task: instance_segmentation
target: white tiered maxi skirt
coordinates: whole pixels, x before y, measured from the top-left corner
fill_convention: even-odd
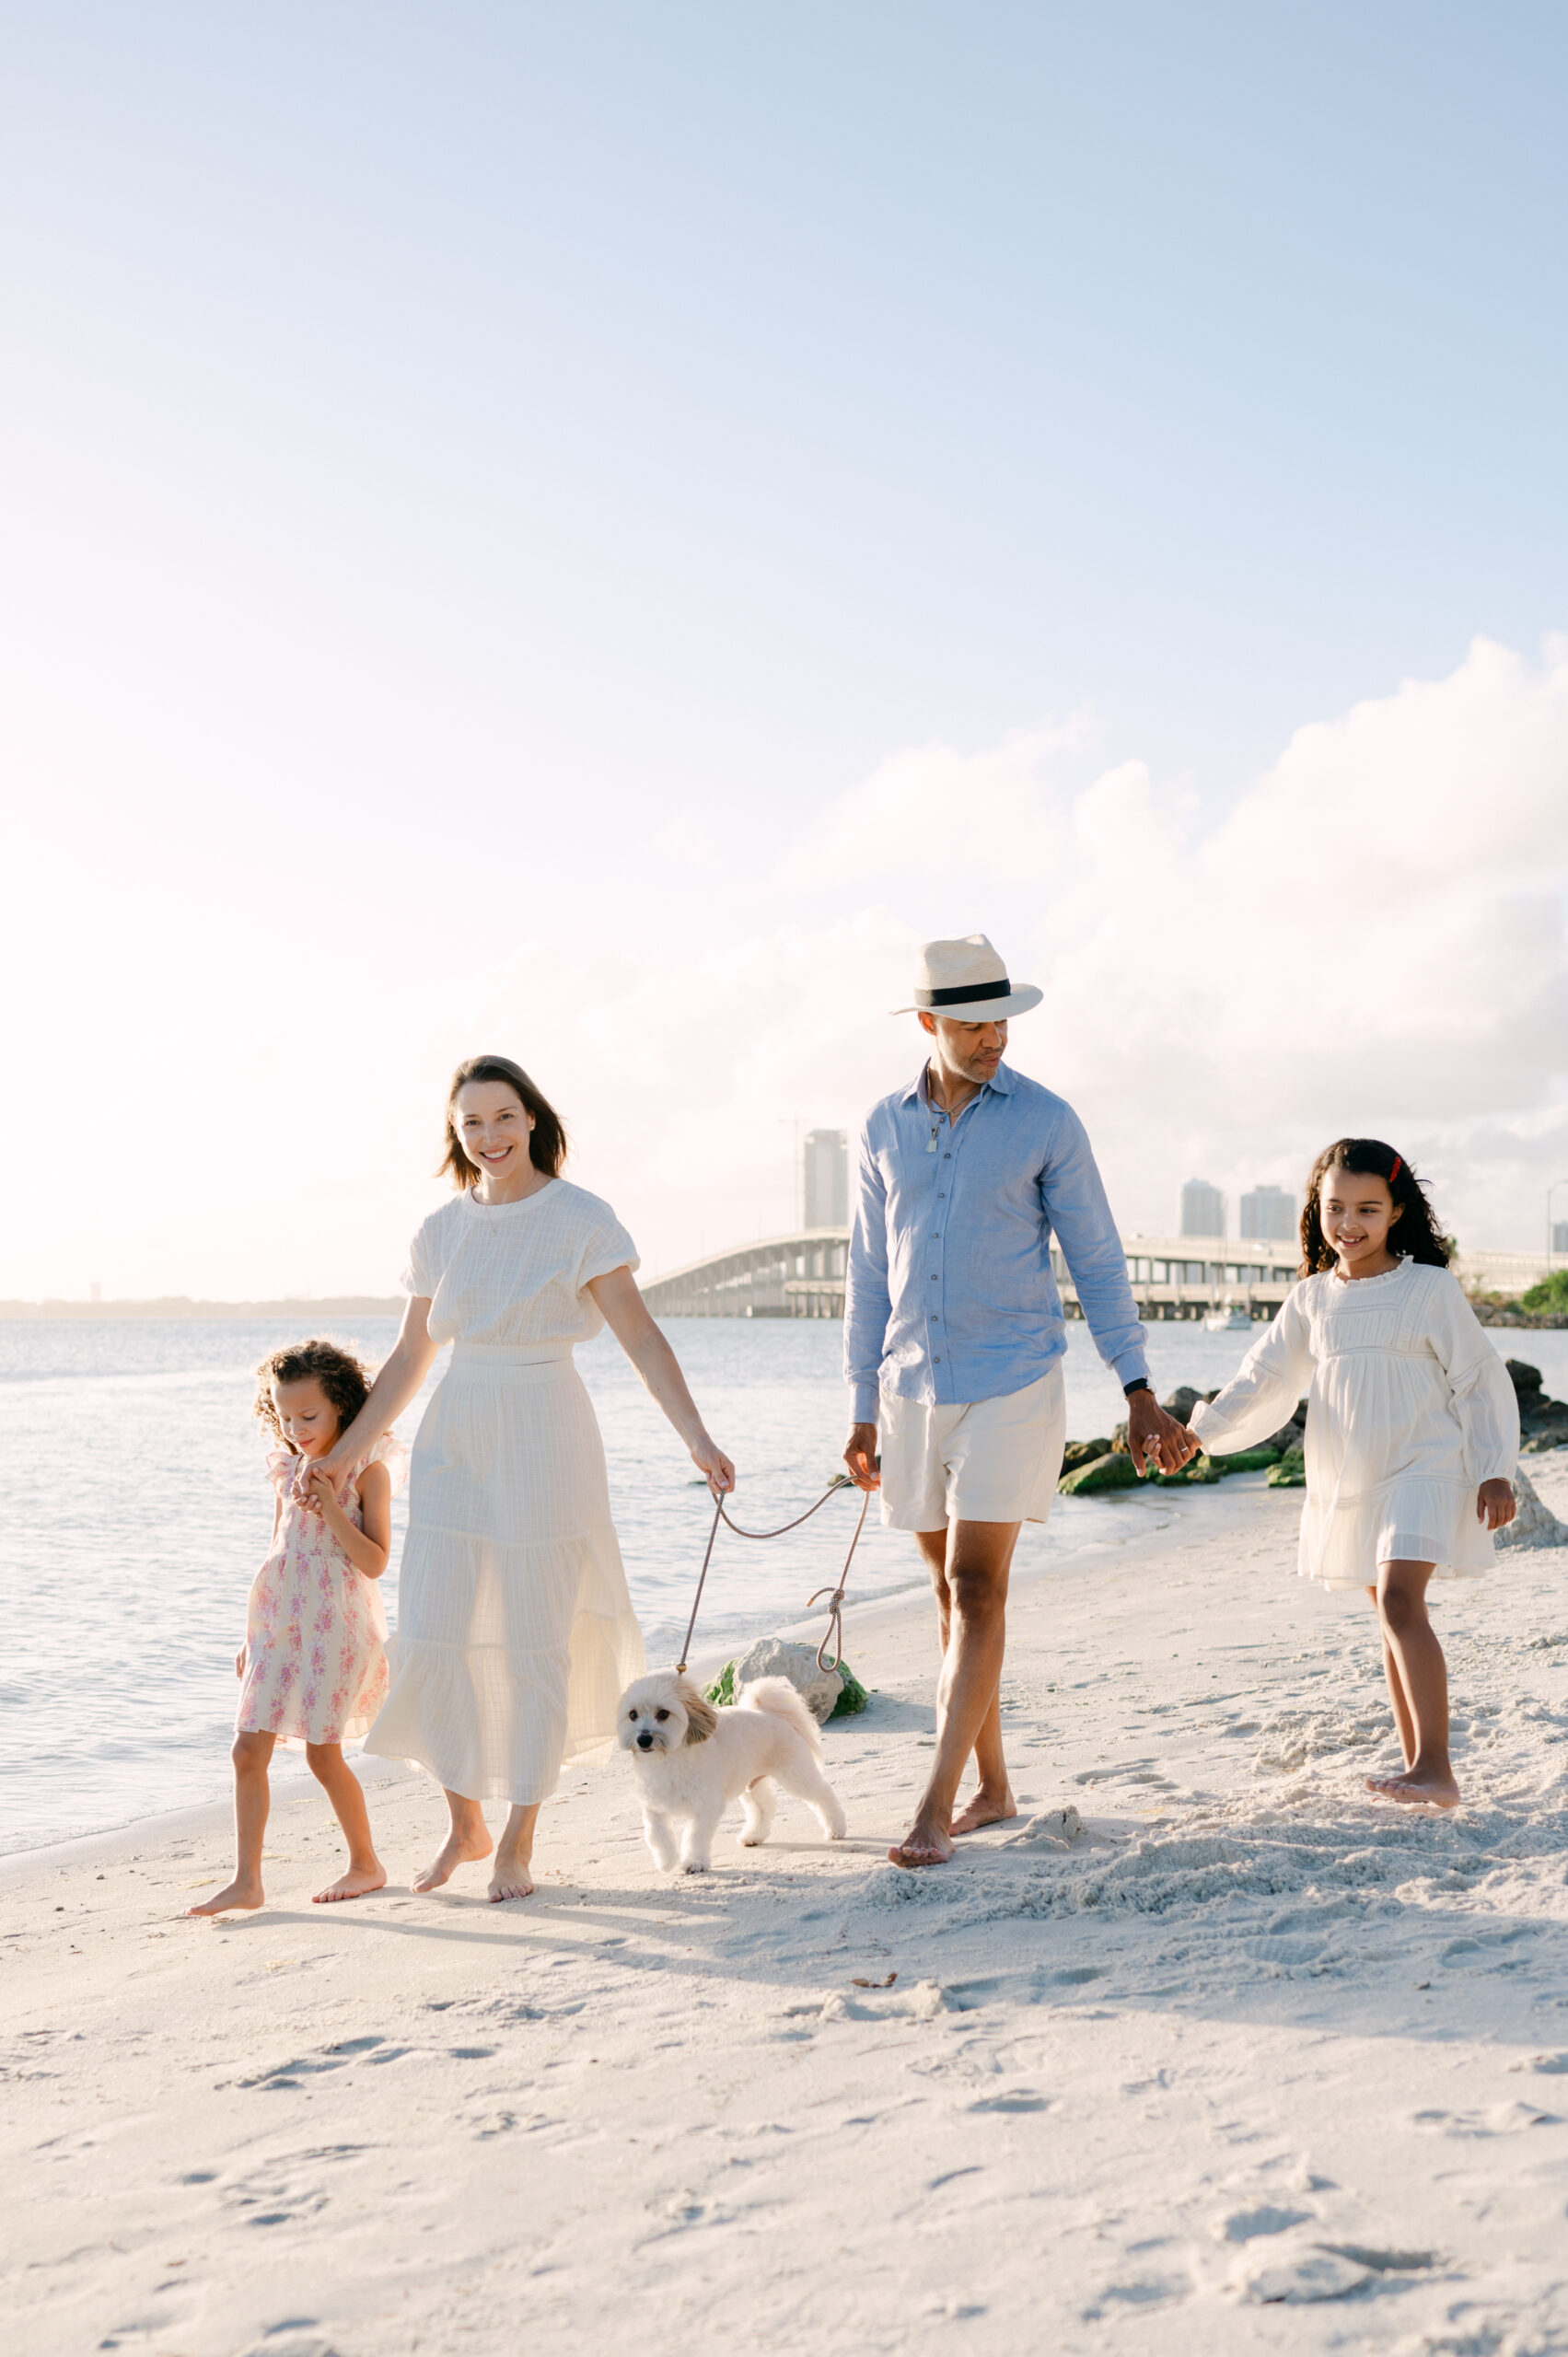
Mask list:
[[[391,1686],[365,1748],[424,1766],[447,1789],[470,1798],[538,1804],[553,1791],[562,1763],[603,1748],[612,1738],[620,1693],[645,1666],[610,1511],[603,1446],[593,1407],[565,1344],[513,1349],[459,1341],[419,1428],[412,1457],[409,1524],[400,1572],[397,1636],[390,1642]]]

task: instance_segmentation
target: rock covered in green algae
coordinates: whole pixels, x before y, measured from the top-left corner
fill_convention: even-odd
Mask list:
[[[837,1675],[839,1689],[825,1716],[830,1721],[857,1714],[866,1708],[869,1699],[867,1691],[846,1663],[840,1661],[836,1672],[818,1673],[819,1679],[824,1681]],[[737,1701],[737,1661],[731,1660],[725,1665],[717,1678],[705,1689],[706,1700],[719,1707],[732,1706]],[[807,1694],[808,1706],[812,1698]]]
[[[1100,1494],[1138,1487],[1138,1477],[1130,1456],[1124,1453],[1107,1452],[1064,1474],[1059,1481],[1060,1492],[1069,1495]]]

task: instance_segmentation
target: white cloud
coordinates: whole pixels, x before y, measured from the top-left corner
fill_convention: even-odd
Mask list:
[[[882,879],[944,879],[959,868],[988,877],[1001,857],[1020,878],[1049,874],[1055,851],[1053,822],[1068,806],[1063,758],[1080,752],[1089,739],[1093,716],[1085,709],[1064,721],[1011,732],[998,745],[970,755],[942,743],[906,749],[885,759],[871,774],[834,800],[781,862],[780,877],[784,886],[808,891],[845,866]]]
[[[441,1096],[453,1062],[482,1045],[518,1054],[563,1106],[578,1145],[574,1175],[618,1202],[654,1270],[790,1221],[793,1126],[848,1125],[916,1063],[913,1019],[898,1020],[920,934],[985,929],[1046,1004],[1013,1028],[1015,1061],[1074,1100],[1089,1122],[1124,1225],[1165,1226],[1183,1177],[1207,1175],[1234,1195],[1260,1178],[1295,1184],[1318,1146],[1343,1129],[1387,1133],[1437,1178],[1443,1208],[1468,1243],[1532,1243],[1545,1184],[1567,1169],[1568,644],[1535,663],[1481,641],[1456,670],[1299,730],[1272,766],[1205,828],[1188,786],[1124,759],[1085,784],[1086,721],[1021,729],[977,753],[928,746],[895,755],[819,811],[772,861],[756,854],[769,815],[746,807],[714,871],[695,822],[652,810],[642,837],[574,812],[579,856],[563,860],[560,814],[526,802],[505,825],[454,788],[428,834],[334,816],[328,776],[303,771],[260,822],[250,793],[203,796],[188,770],[134,778],[134,809],[106,793],[107,746],[59,738],[56,766],[28,810],[35,882],[10,922],[9,1192],[0,1293],[203,1291],[222,1295],[391,1285],[411,1224],[434,1198]]]

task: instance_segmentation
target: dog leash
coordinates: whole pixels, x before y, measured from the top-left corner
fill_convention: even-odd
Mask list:
[[[837,1491],[856,1486],[847,1474],[836,1474],[818,1501],[797,1516],[775,1529],[764,1532],[752,1531],[736,1524],[726,1512],[722,1494],[715,1498],[714,1511],[677,1673],[684,1674],[720,1522],[742,1538],[764,1542],[783,1536],[807,1521]],[[850,1567],[864,1527],[871,1493],[866,1492],[837,1587],[819,1589],[808,1600],[807,1610],[814,1608],[819,1596],[829,1595],[829,1628],[818,1650],[819,1666],[825,1671],[840,1667],[842,1656],[842,1610]],[[823,1659],[830,1642],[835,1649],[831,1661]]]

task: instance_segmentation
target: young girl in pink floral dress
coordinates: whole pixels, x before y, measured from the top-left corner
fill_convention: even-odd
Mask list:
[[[343,1758],[343,1742],[366,1734],[387,1691],[386,1621],[377,1585],[389,1561],[391,1498],[404,1473],[404,1451],[386,1434],[335,1483],[326,1470],[309,1474],[295,1493],[302,1461],[324,1456],[366,1402],[370,1378],[360,1363],[332,1342],[312,1340],[277,1353],[261,1364],[254,1414],[283,1446],[266,1460],[274,1492],[273,1542],[250,1592],[246,1643],[235,1663],[242,1683],[235,1744],[237,1866],[231,1884],[189,1913],[199,1916],[263,1905],[261,1857],[270,1800],[269,1762],[276,1741],[304,1743],[309,1766],[327,1794],[349,1846],[349,1870],[315,1898],[319,1903],[353,1898],[382,1887],[387,1879],[372,1842],[363,1788]]]

